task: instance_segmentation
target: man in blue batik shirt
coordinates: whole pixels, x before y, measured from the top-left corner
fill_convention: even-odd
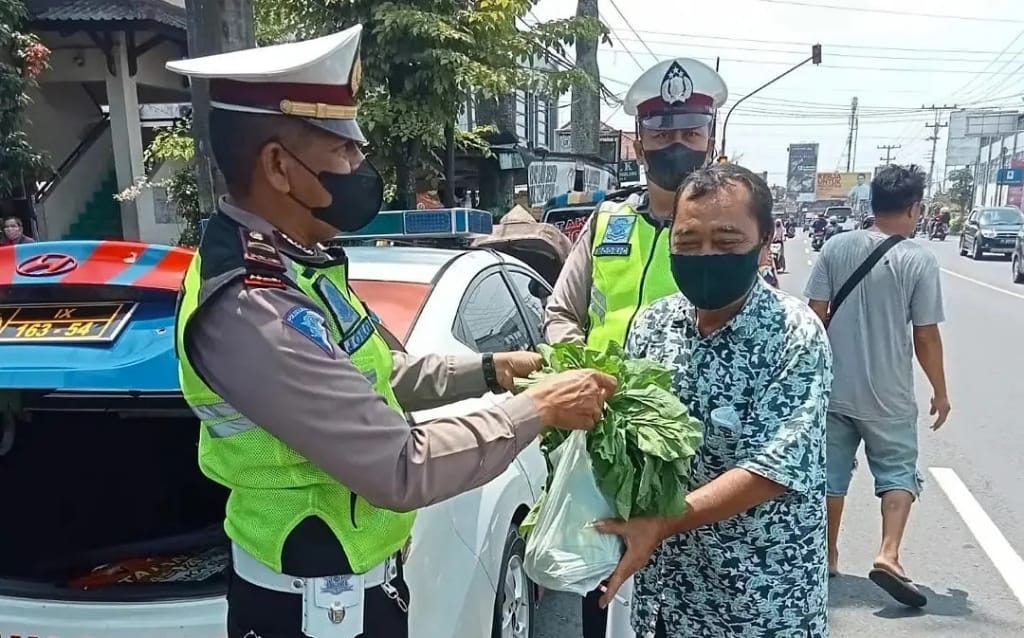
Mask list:
[[[605,605],[623,582],[637,571],[633,623],[639,638],[826,638],[827,585],[825,489],[825,416],[832,379],[832,356],[823,325],[802,301],[767,285],[756,273],[763,246],[772,239],[772,197],[765,182],[746,169],[730,164],[697,171],[687,179],[677,197],[671,240],[671,270],[681,293],[655,302],[638,319],[627,343],[630,355],[660,362],[672,371],[675,392],[705,426],[704,441],[693,461],[687,512],[678,518],[637,518],[599,523],[600,530],[622,536],[628,549],[609,582]]]

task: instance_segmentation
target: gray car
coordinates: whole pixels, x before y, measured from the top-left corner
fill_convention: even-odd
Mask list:
[[[959,255],[964,256],[969,255],[974,259],[979,259],[987,253],[999,254],[1008,256],[1013,254],[1018,234],[1024,226],[1024,215],[1017,207],[982,207],[974,209],[970,214],[961,233],[959,245]]]

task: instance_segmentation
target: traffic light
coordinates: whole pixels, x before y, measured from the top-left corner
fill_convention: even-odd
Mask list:
[[[822,48],[821,44],[813,44],[812,47],[812,63],[815,65],[820,65],[822,61]]]
[[[718,158],[717,163],[720,164],[727,164],[729,161],[727,156],[723,155]]]

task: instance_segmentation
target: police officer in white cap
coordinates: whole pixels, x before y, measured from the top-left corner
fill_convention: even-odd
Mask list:
[[[376,319],[348,286],[348,261],[343,249],[324,244],[338,233],[365,227],[380,210],[383,187],[381,177],[362,154],[363,135],[356,120],[361,28],[356,27],[319,39],[169,63],[171,71],[211,80],[211,148],[230,191],[209,223],[183,284],[177,317],[176,342],[183,396],[201,421],[198,457],[204,474],[228,488],[225,529],[232,542],[233,572],[228,594],[228,638],[402,638],[407,636],[408,592],[402,577],[402,550],[410,540],[414,510],[484,484],[502,472],[545,426],[589,429],[600,417],[605,397],[614,390],[614,378],[590,370],[567,373],[492,408],[461,417],[414,424],[405,413],[512,387],[514,378],[538,369],[539,357],[533,353],[412,357],[391,351],[377,329]]]
[[[640,311],[659,298],[678,292],[669,266],[669,235],[675,192],[687,175],[710,161],[713,152],[711,127],[715,111],[725,103],[728,93],[724,80],[711,67],[692,59],[678,58],[661,62],[642,74],[626,93],[624,110],[635,117],[637,155],[646,172],[647,191],[639,206],[623,201],[603,201],[579,236],[546,305],[545,334],[550,343],[575,341],[604,351],[612,341],[624,346],[632,323]],[[584,600],[584,637],[603,638],[607,614],[598,608],[599,591]]]

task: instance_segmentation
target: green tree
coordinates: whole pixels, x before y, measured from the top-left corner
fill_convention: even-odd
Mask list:
[[[535,0],[410,0],[378,2],[367,0],[255,0],[258,36],[262,41],[314,37],[359,23],[363,23],[363,87],[360,96],[360,122],[369,140],[371,158],[389,182],[395,185],[395,206],[414,209],[417,178],[425,171],[430,178],[441,174],[439,153],[445,146],[445,126],[454,123],[464,109],[467,95],[474,94],[488,101],[520,88],[560,96],[576,82],[593,83],[590,77],[574,69],[553,71],[528,68],[527,60],[542,60],[550,51],[561,57],[577,37],[592,37],[607,33],[598,20],[574,18],[539,23],[523,29],[516,23],[531,10]],[[456,133],[458,145],[488,148],[481,131]]]
[[[165,188],[169,203],[175,207],[181,230],[177,244],[188,247],[197,247],[200,239],[200,220],[203,216],[195,164],[195,144],[191,132],[191,120],[184,119],[176,122],[171,126],[159,130],[145,152],[146,173],[152,174],[163,162],[176,162],[178,166],[167,179],[154,182],[147,178],[115,196],[118,200],[133,199],[145,188]]]
[[[965,211],[970,208],[972,202],[974,179],[972,171],[968,168],[959,168],[949,173],[948,178],[951,184],[948,193],[950,200],[959,207],[961,211]]]
[[[0,0],[0,198],[23,195],[23,186],[45,173],[48,167],[45,156],[32,148],[24,131],[26,107],[29,103],[28,90],[35,85],[35,80],[45,67],[49,51],[34,35],[20,31],[26,16],[25,4],[20,0]]]

